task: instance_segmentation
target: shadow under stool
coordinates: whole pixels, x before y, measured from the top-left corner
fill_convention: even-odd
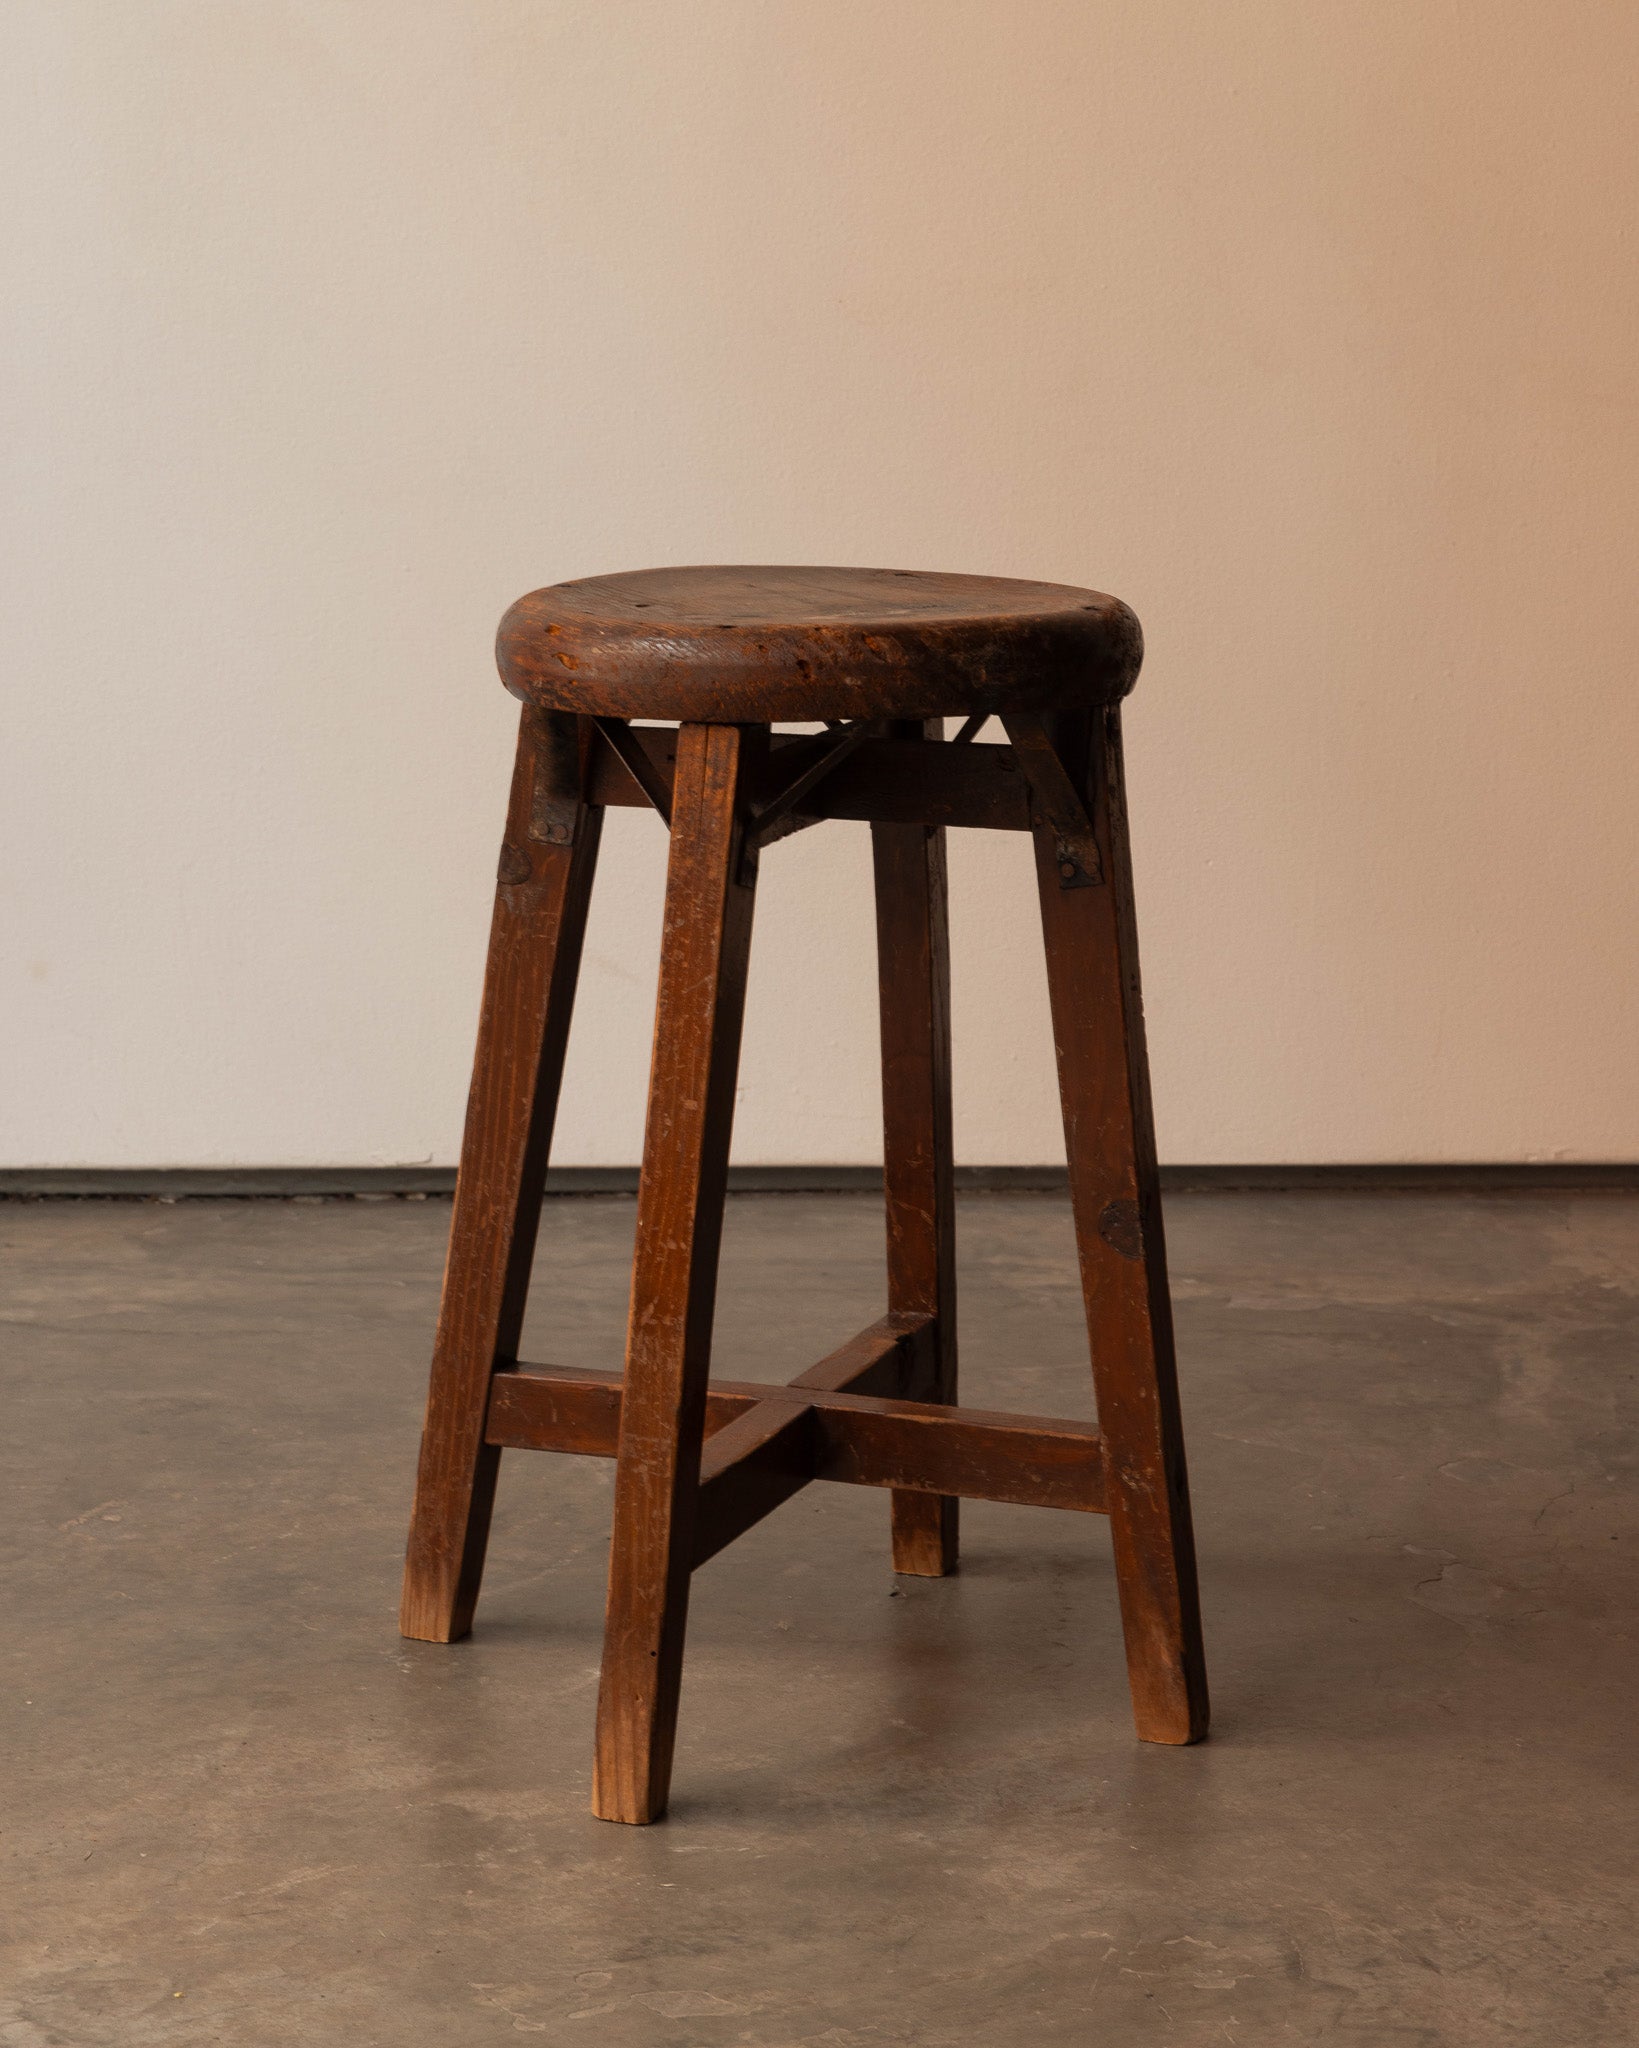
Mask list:
[[[501,677],[524,706],[503,846],[408,1551],[400,1627],[407,1637],[448,1643],[471,1629],[502,1448],[535,1448],[615,1457],[614,1521],[592,1801],[601,1818],[646,1824],[668,1801],[691,1571],[816,1478],[890,1489],[894,1570],[937,1577],[955,1570],[961,1496],[1108,1514],[1137,1734],[1159,1744],[1199,1741],[1209,1715],[1145,1055],[1118,717],[1142,656],[1137,619],[1113,597],[1021,580],[856,569],[722,567],[660,570],[571,581],[525,596],[501,623]],[[709,1377],[715,1289],[754,897],[761,848],[829,817],[871,822],[880,976],[887,1230],[887,1314],[785,1387]],[[945,827],[1031,832],[1099,1426],[957,1407]],[[520,1364],[517,1352],[604,808],[651,805],[671,830],[665,916],[624,1374]],[[975,742],[995,716],[1008,744]]]

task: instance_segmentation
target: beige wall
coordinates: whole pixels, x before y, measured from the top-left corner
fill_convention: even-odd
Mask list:
[[[448,1161],[457,1138],[512,721],[487,655],[498,612],[532,584],[646,562],[775,558],[983,570],[1099,584],[1136,605],[1151,645],[1128,733],[1162,1154],[1189,1161],[1638,1158],[1634,842],[1636,8],[1614,4],[1144,0],[625,0],[39,0],[4,10],[9,593],[3,611],[6,1164]],[[744,1160],[866,1160],[876,1151],[868,864],[863,828],[830,827],[774,849],[766,863],[737,1148]],[[1025,849],[974,835],[955,846],[960,1151],[971,1161],[1051,1159],[1059,1143]],[[591,1163],[636,1157],[662,862],[659,828],[631,813],[613,820],[559,1157]]]

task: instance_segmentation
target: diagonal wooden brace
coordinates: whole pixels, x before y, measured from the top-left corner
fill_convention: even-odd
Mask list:
[[[1002,721],[1015,755],[1029,781],[1038,806],[1055,832],[1059,886],[1063,888],[1081,888],[1102,885],[1104,873],[1093,822],[1087,803],[1045,720],[1035,715],[1005,715]]]
[[[843,724],[813,738],[811,756],[775,795],[754,807],[750,830],[760,846],[814,822],[799,810],[799,803],[823,782],[866,738],[870,729],[866,720]]]
[[[675,747],[671,772],[649,749],[627,720],[600,716],[591,720],[597,731],[628,772],[644,796],[669,828],[671,820]]]

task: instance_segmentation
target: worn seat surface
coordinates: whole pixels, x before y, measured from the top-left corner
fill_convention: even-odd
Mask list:
[[[1133,686],[1143,649],[1138,620],[1121,601],[1095,591],[1027,580],[860,568],[717,566],[657,569],[569,581],[535,591],[515,604],[502,621],[496,646],[502,677],[513,694],[541,708],[617,718],[744,723],[869,718],[916,718],[1070,708],[1117,701]]]

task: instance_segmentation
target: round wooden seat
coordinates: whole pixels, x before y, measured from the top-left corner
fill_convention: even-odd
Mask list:
[[[1143,650],[1138,620],[1120,600],[1094,591],[1033,581],[909,571],[821,567],[717,566],[659,569],[575,580],[537,590],[515,603],[502,622],[496,646],[501,675],[511,693],[543,709],[617,718],[727,723],[930,717],[1065,709],[1116,701],[1133,686]]]

